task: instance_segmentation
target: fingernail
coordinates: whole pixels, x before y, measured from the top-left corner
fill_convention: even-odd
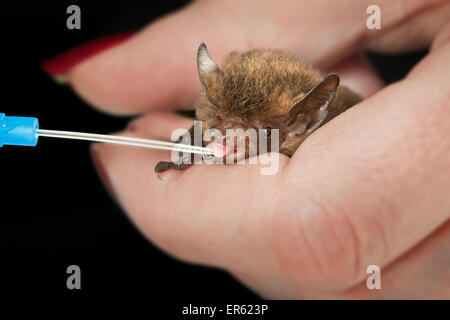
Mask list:
[[[54,77],[57,82],[65,82],[64,74],[78,64],[91,57],[99,53],[115,46],[123,42],[133,36],[136,32],[125,32],[116,34],[96,39],[71,49],[45,61],[41,65],[42,69],[48,74]]]
[[[111,197],[116,200],[116,194],[113,187],[110,179],[100,159],[97,151],[96,150],[97,146],[96,145],[92,145],[91,150],[91,154],[93,161],[94,165],[101,180]]]

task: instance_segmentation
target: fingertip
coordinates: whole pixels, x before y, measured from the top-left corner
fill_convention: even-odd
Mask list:
[[[132,31],[128,32],[123,32],[102,37],[89,41],[46,60],[41,63],[41,66],[44,72],[54,77],[63,76],[77,65],[101,52],[105,51],[124,42],[134,35],[137,32]]]
[[[162,110],[182,108],[192,105],[200,87],[195,70],[195,45],[188,41],[176,42],[166,40],[172,38],[172,33],[179,32],[184,28],[174,29],[162,20],[153,24],[127,41],[106,51],[100,53],[77,65],[68,72],[67,76],[74,90],[84,99],[93,106],[107,113],[121,115],[137,114],[149,110]]]
[[[99,177],[105,187],[110,195],[113,199],[116,199],[116,192],[115,192],[113,184],[111,182],[110,177],[104,165],[104,163],[102,159],[101,149],[101,145],[100,143],[96,143],[91,145],[90,150],[91,155],[94,166]]]

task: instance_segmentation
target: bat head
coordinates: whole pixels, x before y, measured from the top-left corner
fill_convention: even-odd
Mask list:
[[[269,152],[272,138],[278,140],[279,151],[291,157],[303,140],[324,123],[328,113],[328,108],[335,96],[339,83],[339,77],[335,74],[329,74],[324,78],[310,65],[296,57],[288,55],[279,51],[267,50],[255,50],[244,53],[231,53],[220,68],[209,54],[205,45],[201,44],[197,54],[198,70],[202,90],[196,105],[196,117],[203,122],[203,130],[214,129],[222,134],[224,140],[215,142],[221,144],[233,144],[232,150],[236,151],[236,147],[240,142],[245,141],[245,154],[241,152],[240,157],[258,154],[258,140],[254,144],[245,134],[250,128],[257,132],[257,139],[261,139],[261,133],[267,141]],[[244,133],[244,137],[232,136],[226,132],[232,130]],[[273,135],[274,129],[278,129],[278,135]]]

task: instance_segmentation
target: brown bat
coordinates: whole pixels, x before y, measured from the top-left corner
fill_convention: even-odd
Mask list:
[[[298,57],[275,50],[253,50],[242,53],[233,52],[226,59],[221,68],[214,61],[210,56],[205,45],[201,43],[197,56],[198,72],[202,88],[200,95],[195,105],[196,118],[202,122],[202,131],[213,128],[219,129],[225,137],[227,129],[244,129],[253,128],[257,131],[261,128],[270,143],[271,129],[279,129],[279,152],[290,158],[300,145],[311,133],[330,120],[361,101],[361,97],[349,89],[339,85],[339,78],[337,74],[332,73],[323,77],[320,72]],[[186,169],[190,164],[167,162],[159,162],[154,169],[157,174],[170,169]],[[188,132],[194,142],[193,127]],[[249,151],[247,145],[245,154],[248,158]],[[183,140],[181,136],[178,142]]]

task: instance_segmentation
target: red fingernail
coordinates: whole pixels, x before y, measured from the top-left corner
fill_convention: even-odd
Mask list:
[[[96,39],[67,51],[45,61],[41,65],[42,69],[47,73],[53,76],[59,76],[65,73],[81,62],[97,54],[121,43],[128,39],[136,33],[134,32],[124,32],[122,33],[116,34]]]
[[[103,165],[100,160],[98,155],[95,149],[94,145],[91,149],[91,153],[94,165],[100,178],[108,192],[113,199],[116,199],[116,195],[110,179]]]

